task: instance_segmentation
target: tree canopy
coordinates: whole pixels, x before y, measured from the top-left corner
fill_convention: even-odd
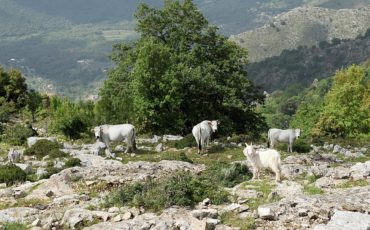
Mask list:
[[[163,9],[152,8],[145,4],[141,4],[137,10],[135,16],[138,21],[137,30],[141,37],[132,44],[115,44],[111,58],[116,64],[115,68],[111,69],[105,82],[100,92],[101,98],[97,107],[101,122],[113,123],[128,122],[134,123],[136,127],[145,132],[175,132],[182,133],[189,132],[192,126],[205,119],[220,119],[223,124],[223,132],[227,133],[249,131],[255,133],[259,130],[265,128],[265,124],[260,115],[254,112],[255,105],[262,102],[263,96],[247,77],[244,67],[247,56],[247,51],[239,47],[225,37],[217,33],[217,28],[210,25],[191,0],[180,1],[166,0]]]

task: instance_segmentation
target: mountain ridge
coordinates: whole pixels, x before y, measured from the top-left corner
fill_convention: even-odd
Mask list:
[[[370,25],[370,6],[358,9],[344,9],[336,10],[324,8],[308,6],[295,8],[291,11],[277,15],[270,23],[266,24],[262,27],[236,35],[230,36],[230,40],[234,41],[241,46],[247,48],[249,53],[249,61],[254,62],[261,61],[266,58],[279,55],[284,50],[292,50],[301,46],[309,46],[318,45],[319,42],[324,41],[331,42],[333,38],[344,39],[353,39],[360,35],[365,34]]]

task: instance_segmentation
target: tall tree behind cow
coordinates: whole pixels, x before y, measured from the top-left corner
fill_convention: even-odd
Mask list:
[[[254,112],[255,103],[262,103],[263,95],[248,79],[243,67],[246,62],[247,51],[239,47],[225,37],[217,33],[217,28],[210,25],[191,0],[187,0],[183,2],[170,0],[165,2],[164,9],[152,8],[145,4],[140,5],[135,15],[138,21],[137,30],[141,36],[134,44],[123,44],[115,45],[111,57],[116,64],[115,68],[110,70],[108,77],[100,93],[101,99],[98,104],[97,108],[101,121],[107,123],[119,123],[126,122],[133,123],[139,130],[147,132],[170,132],[185,133],[190,132],[193,125],[204,119],[220,119],[223,125],[219,130],[224,133],[248,131],[255,134],[260,130],[265,128],[265,124],[260,115]]]

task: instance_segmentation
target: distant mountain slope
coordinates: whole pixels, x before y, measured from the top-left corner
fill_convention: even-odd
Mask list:
[[[305,87],[309,86],[315,79],[321,79],[329,77],[333,75],[335,71],[353,64],[359,64],[370,59],[370,28],[365,35],[352,40],[348,40],[342,41],[336,38],[332,44],[325,42],[321,42],[319,46],[307,47],[300,47],[296,50],[284,50],[281,55],[269,58],[263,61],[248,64],[247,69],[248,75],[257,85],[261,85],[263,89],[269,92],[280,89],[284,89],[290,85],[295,84],[299,84]]]
[[[66,19],[47,15],[16,3],[14,0],[0,0],[0,40],[10,36],[20,36],[29,35],[35,33],[39,33],[52,30],[58,30],[70,27],[72,23]]]
[[[322,41],[330,41],[335,38],[344,39],[352,39],[360,35],[365,33],[370,26],[370,5],[369,7],[357,9],[347,9],[335,10],[316,7],[298,7],[289,12],[278,15],[268,24],[260,28],[230,37],[230,39],[235,41],[242,46],[247,48],[249,52],[249,60],[252,62],[260,61],[266,58],[278,55],[284,50],[291,50],[303,46],[311,46],[316,45]]]

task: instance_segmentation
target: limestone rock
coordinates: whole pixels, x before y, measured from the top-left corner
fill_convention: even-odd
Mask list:
[[[369,214],[357,213],[355,212],[341,211],[336,210],[334,214],[328,224],[325,225],[323,224],[318,225],[314,227],[314,230],[329,230],[346,229],[367,230],[370,228],[370,216]]]
[[[160,143],[155,147],[155,151],[158,152],[162,152],[164,149],[164,147],[162,143]]]
[[[16,163],[20,161],[23,155],[23,152],[19,150],[14,150],[16,149],[11,148],[8,153],[8,160],[13,163]]]
[[[276,219],[276,215],[272,209],[268,207],[258,207],[258,215],[261,219],[270,220],[274,220]]]
[[[217,210],[213,209],[197,209],[199,210],[195,210],[191,211],[191,215],[196,218],[200,220],[206,218],[216,218],[218,217],[218,213]]]

